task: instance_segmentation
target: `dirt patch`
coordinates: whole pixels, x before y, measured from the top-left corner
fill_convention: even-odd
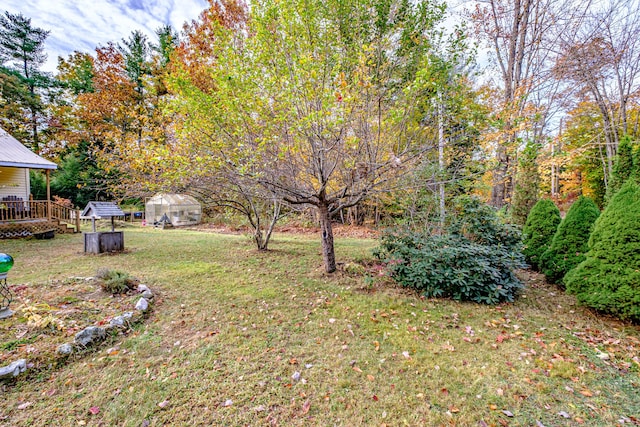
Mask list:
[[[0,366],[22,358],[27,359],[33,369],[38,370],[47,366],[55,356],[57,347],[64,343],[72,341],[76,333],[88,326],[102,326],[108,324],[112,318],[134,310],[135,301],[140,297],[137,292],[119,295],[113,295],[103,291],[93,277],[86,278],[77,277],[64,280],[54,280],[44,283],[33,283],[9,285],[15,297],[10,307],[14,312],[14,316],[0,321]]]

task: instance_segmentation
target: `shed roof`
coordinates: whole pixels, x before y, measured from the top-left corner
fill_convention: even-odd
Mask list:
[[[41,157],[30,150],[0,127],[0,166],[24,168],[43,169],[57,169],[57,165],[54,163]]]
[[[89,218],[108,218],[118,216],[124,216],[125,214],[115,203],[111,202],[102,202],[92,201],[87,204],[80,217]]]
[[[146,204],[166,204],[176,206],[200,206],[200,203],[193,197],[189,195],[185,194],[172,194],[158,193],[146,201]]]

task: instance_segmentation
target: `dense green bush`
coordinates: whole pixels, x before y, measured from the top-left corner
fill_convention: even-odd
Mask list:
[[[96,274],[96,278],[104,291],[113,294],[119,294],[124,293],[135,287],[135,279],[131,278],[129,274],[118,270],[112,270],[105,268],[100,268]]]
[[[475,199],[464,198],[457,205],[457,218],[451,225],[446,235],[434,235],[405,231],[393,231],[384,233],[381,238],[381,243],[376,252],[377,256],[385,259],[390,276],[402,285],[422,292],[426,297],[444,297],[490,304],[513,300],[522,285],[515,275],[513,270],[524,265],[519,246],[520,239],[517,230],[501,223],[493,210]]]
[[[515,226],[509,224],[505,224],[498,216],[495,210],[475,197],[461,196],[454,202],[452,219],[448,230],[451,234],[464,237],[473,242],[483,245],[491,245],[503,247],[506,249],[519,253],[521,252],[521,234]]]
[[[559,209],[556,206],[550,199],[541,199],[534,205],[529,214],[523,230],[523,241],[524,247],[523,251],[526,260],[534,270],[540,270],[541,257],[548,248],[561,220]]]
[[[541,257],[541,269],[549,283],[559,283],[568,272],[585,259],[585,255],[588,250],[588,241],[593,225],[600,213],[599,209],[593,200],[587,197],[581,196],[573,203],[566,216],[560,223],[549,248]]]
[[[595,223],[589,242],[589,250],[584,261],[566,275],[564,281],[568,292],[575,294],[580,302],[599,311],[612,314],[626,320],[640,321],[640,188],[633,180],[629,180],[613,197],[605,210]]]

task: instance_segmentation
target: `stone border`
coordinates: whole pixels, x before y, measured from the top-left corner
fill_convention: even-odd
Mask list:
[[[106,339],[109,333],[115,330],[127,331],[131,329],[132,325],[138,323],[150,309],[155,295],[146,285],[141,284],[136,288],[140,296],[135,305],[135,311],[128,311],[119,316],[113,317],[105,327],[89,326],[78,332],[75,336],[73,342],[66,343],[58,346],[56,351],[60,358],[65,358],[74,353],[77,353],[87,348],[98,344]],[[26,372],[28,367],[27,359],[18,359],[10,364],[0,368],[0,381],[8,379],[12,379]]]

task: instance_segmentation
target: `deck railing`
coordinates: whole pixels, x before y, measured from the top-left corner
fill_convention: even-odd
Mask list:
[[[39,201],[31,200],[29,201],[0,201],[0,222],[13,222],[56,219],[74,226],[78,232],[80,229],[80,214],[78,210],[50,201]]]

